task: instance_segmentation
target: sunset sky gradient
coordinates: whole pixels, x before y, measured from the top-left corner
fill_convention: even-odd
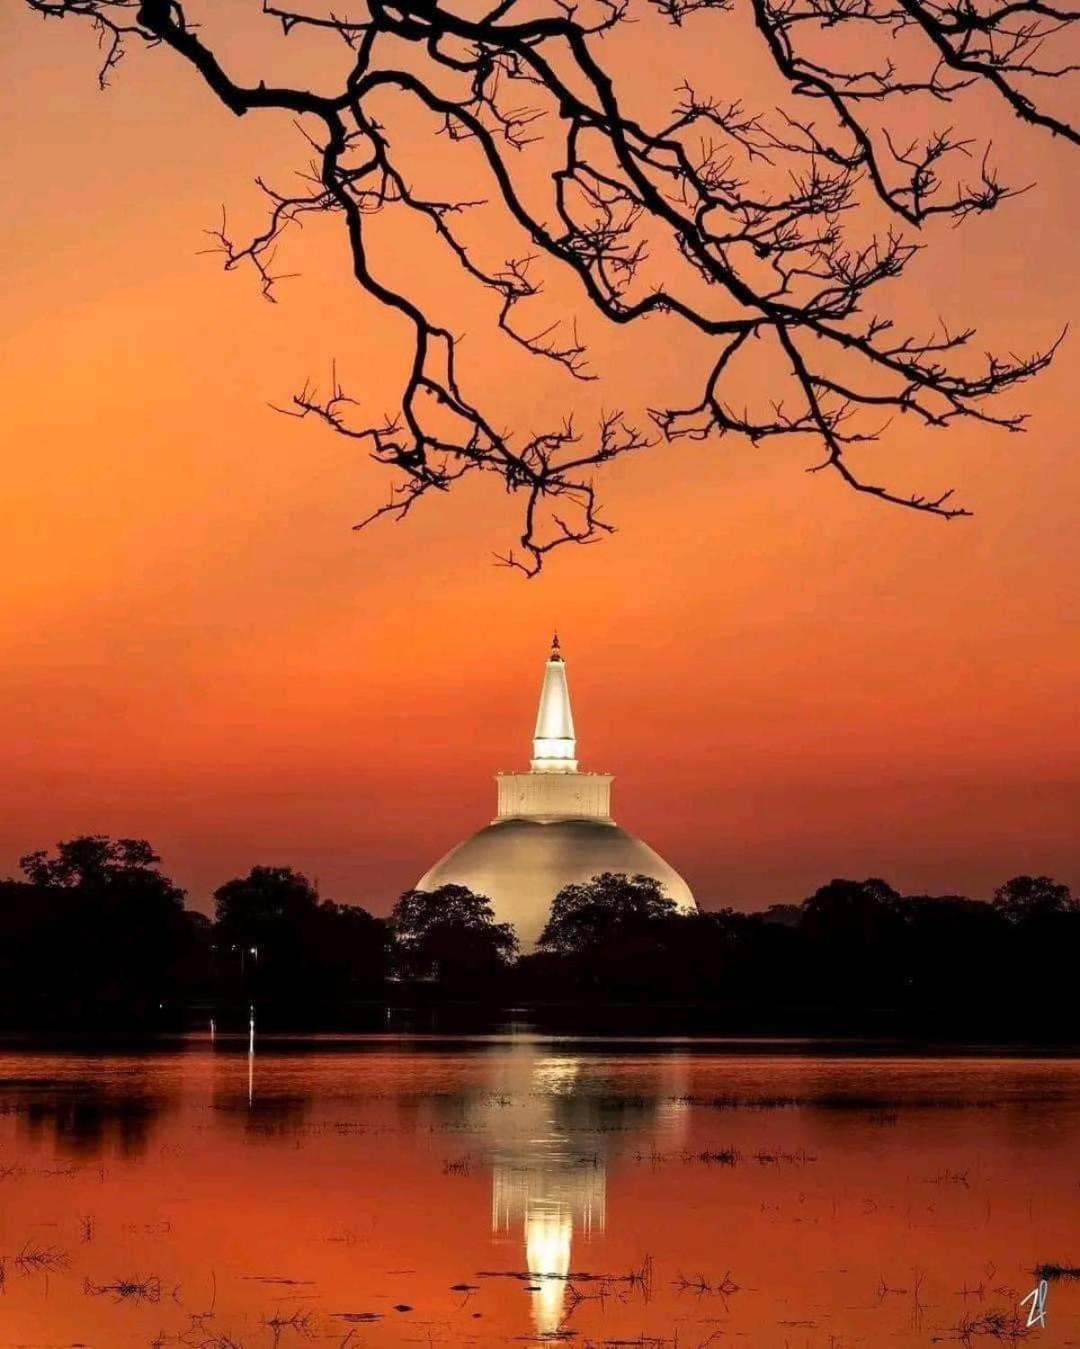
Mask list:
[[[903,891],[987,894],[1010,874],[1038,870],[1080,887],[1080,552],[1076,337],[1069,338],[1049,372],[1011,397],[1032,419],[1023,437],[966,424],[932,436],[906,423],[864,462],[901,489],[956,491],[975,518],[948,523],[858,498],[831,476],[805,474],[812,448],[726,441],[658,448],[611,466],[600,483],[616,535],[592,548],[561,550],[533,583],[492,563],[515,538],[515,508],[492,479],[422,503],[408,523],[350,530],[386,494],[386,479],[346,441],[273,412],[309,376],[325,380],[333,359],[377,413],[395,401],[406,333],[349,284],[338,222],[312,223],[283,247],[282,270],[300,273],[269,306],[251,274],[222,275],[219,259],[198,255],[225,202],[243,230],[261,220],[253,178],[304,165],[304,149],[285,118],[231,118],[169,51],[132,51],[104,95],[96,87],[97,51],[85,24],[48,23],[11,4],[0,15],[0,114],[8,133],[0,170],[5,562],[2,575],[0,874],[14,871],[20,854],[83,831],[149,838],[200,908],[216,885],[258,863],[296,865],[328,896],[383,912],[445,849],[495,814],[494,772],[525,767],[546,645],[557,625],[569,664],[582,767],[613,772],[615,815],[680,869],[706,907],[800,899],[833,875],[882,875]],[[933,226],[898,295],[918,328],[941,316],[979,325],[978,346],[1026,352],[1052,341],[1077,305],[1080,180],[1067,150],[977,96],[966,107],[1009,179],[1038,186],[985,218]],[[512,422],[527,428],[574,395],[555,374],[488,341],[483,320],[458,309],[460,282],[402,246],[391,266],[420,269],[427,293],[467,329],[471,376]],[[606,381],[590,405],[641,410],[665,381],[678,383],[693,355],[662,320],[638,332],[597,333],[593,364]],[[655,71],[657,29],[644,24],[612,37],[604,58],[669,96],[685,63],[698,62],[717,84],[724,66],[690,30],[670,34],[670,69]],[[243,54],[245,78],[279,57],[269,41]],[[729,60],[741,66],[737,24]]]

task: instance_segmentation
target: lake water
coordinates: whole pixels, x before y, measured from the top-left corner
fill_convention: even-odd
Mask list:
[[[450,1041],[388,1037],[298,1043],[189,1040],[161,1053],[81,1055],[0,1051],[0,1345],[224,1349],[565,1343],[577,1346],[749,1346],[836,1349],[870,1345],[1001,1344],[1022,1334],[1039,1263],[1080,1264],[1080,1063],[1068,1060],[850,1057],[786,1045],[769,1052],[716,1044],[555,1040],[525,1035]],[[1024,1337],[1042,1346],[1080,1345],[1080,1282],[1049,1282],[1045,1323]]]

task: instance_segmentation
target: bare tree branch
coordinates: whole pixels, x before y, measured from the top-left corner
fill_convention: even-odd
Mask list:
[[[738,433],[756,443],[779,436],[806,437],[820,448],[808,471],[831,469],[852,489],[943,518],[966,514],[948,491],[910,494],[863,479],[850,450],[876,442],[894,414],[907,415],[927,434],[963,418],[1018,432],[1025,416],[992,411],[994,397],[1046,368],[1061,339],[1032,354],[969,361],[973,329],[902,336],[876,307],[879,288],[901,277],[922,246],[903,234],[943,217],[955,224],[991,210],[1027,188],[1001,183],[986,148],[948,125],[901,138],[889,114],[894,104],[957,107],[972,88],[990,89],[1024,122],[1076,144],[1080,134],[1035,93],[1079,69],[1050,51],[1077,14],[1041,0],[635,0],[675,24],[713,24],[742,4],[791,94],[791,105],[765,115],[684,82],[664,123],[651,129],[626,112],[617,80],[598,60],[600,38],[631,17],[631,0],[498,1],[481,15],[450,0],[358,0],[354,16],[262,1],[261,14],[288,36],[316,29],[341,38],[349,67],[336,92],[235,82],[179,0],[25,0],[46,19],[71,17],[91,23],[105,52],[98,79],[104,87],[130,42],[171,48],[238,117],[264,108],[291,112],[314,157],[289,193],[257,180],[267,202],[266,226],[247,241],[235,241],[225,218],[208,233],[228,269],[250,265],[270,301],[286,275],[274,266],[280,240],[310,214],[341,215],[356,283],[412,331],[412,355],[396,412],[373,421],[334,376],[327,391],[307,384],[283,410],[357,441],[394,474],[389,499],[367,518],[406,516],[419,499],[477,472],[496,475],[522,506],[520,545],[501,560],[532,575],[562,543],[592,541],[611,529],[599,512],[592,475],[606,462],[655,443],[614,412],[585,436],[568,413],[542,432],[511,434],[468,393],[458,369],[458,338],[415,297],[389,283],[370,250],[368,219],[389,210],[424,221],[451,264],[496,301],[495,327],[509,340],[581,381],[595,380],[575,317],[538,323],[525,317],[552,265],[572,277],[589,310],[624,327],[658,314],[712,348],[696,403],[651,410],[657,434],[669,440]],[[486,181],[461,199],[431,199],[412,185],[375,110],[391,96],[428,114],[449,148],[467,141]],[[485,206],[500,210],[515,244],[507,257],[487,257],[470,235],[469,216]],[[559,153],[545,209],[518,185],[536,141]],[[749,355],[772,371],[778,398],[762,409],[743,394]],[[858,65],[841,59],[832,29],[863,32]],[[882,234],[864,228],[875,201],[896,223]],[[418,59],[402,63],[403,43]]]

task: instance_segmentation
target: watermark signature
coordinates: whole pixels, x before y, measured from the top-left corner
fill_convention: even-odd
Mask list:
[[[1020,1303],[1021,1309],[1030,1302],[1031,1306],[1026,1324],[1028,1328],[1039,1325],[1045,1328],[1046,1324],[1046,1310],[1048,1291],[1048,1284],[1046,1279],[1041,1279],[1038,1284]]]

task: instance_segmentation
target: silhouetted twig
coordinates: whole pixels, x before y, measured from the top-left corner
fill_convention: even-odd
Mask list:
[[[160,1301],[162,1289],[160,1279],[156,1276],[117,1279],[107,1284],[97,1284],[88,1278],[84,1280],[83,1291],[90,1296],[112,1295],[116,1301],[127,1301],[156,1303]]]

